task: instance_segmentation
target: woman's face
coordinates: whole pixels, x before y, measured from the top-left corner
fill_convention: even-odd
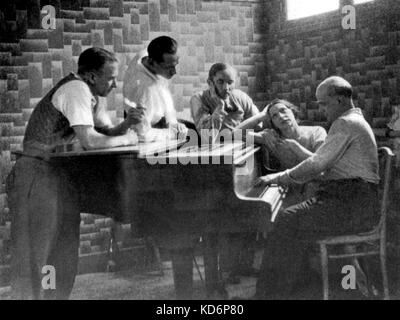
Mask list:
[[[292,127],[296,122],[295,116],[294,115],[291,109],[290,109],[285,105],[281,103],[277,103],[271,107],[270,108],[268,113],[274,126],[282,132],[285,128]]]

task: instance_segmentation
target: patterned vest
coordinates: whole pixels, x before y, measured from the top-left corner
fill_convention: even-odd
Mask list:
[[[54,93],[63,85],[70,81],[77,80],[81,80],[76,74],[71,73],[57,83],[55,87],[53,88],[42,98],[33,111],[30,117],[25,133],[23,144],[23,153],[30,156],[40,157],[44,157],[49,153],[54,152],[58,144],[59,145],[71,141],[75,136],[73,128],[70,125],[68,120],[61,112],[56,109],[51,101]]]

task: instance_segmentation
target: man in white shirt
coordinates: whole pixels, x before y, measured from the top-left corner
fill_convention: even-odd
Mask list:
[[[176,73],[176,67],[179,61],[177,41],[167,36],[162,36],[152,40],[147,48],[147,53],[143,51],[137,54],[130,64],[124,76],[123,90],[125,111],[129,115],[137,119],[139,123],[133,127],[138,134],[141,141],[157,141],[167,139],[185,139],[188,130],[185,125],[178,122],[172,96],[167,83]],[[168,249],[172,260],[175,290],[178,298],[183,299],[189,298],[192,293],[193,277],[192,273],[193,265],[193,244],[189,241],[176,240],[175,243],[180,243],[179,246],[168,244],[159,239],[155,239],[158,245]]]
[[[28,122],[23,141],[23,154],[17,161],[7,180],[8,201],[12,217],[11,230],[12,245],[11,264],[11,278],[12,294],[15,299],[67,299],[72,289],[77,269],[78,260],[80,216],[78,194],[68,178],[68,173],[48,161],[48,155],[61,146],[76,140],[83,149],[93,149],[132,145],[137,144],[138,140],[137,134],[129,128],[137,123],[136,118],[130,115],[118,125],[113,125],[104,107],[99,105],[99,97],[105,97],[115,87],[118,67],[115,55],[101,48],[92,48],[85,50],[79,57],[77,74],[72,73],[61,80],[41,100],[35,108]],[[56,274],[55,288],[45,289],[42,284],[44,266],[53,266]]]
[[[284,296],[290,293],[301,269],[303,260],[310,246],[314,245],[316,240],[330,236],[367,231],[376,224],[378,218],[377,211],[378,156],[376,143],[372,129],[364,118],[360,109],[354,107],[352,96],[352,87],[347,81],[339,77],[330,77],[321,83],[317,89],[316,94],[320,106],[325,109],[328,121],[331,125],[327,138],[314,154],[296,166],[283,172],[265,176],[259,179],[259,184],[278,184],[283,185],[304,183],[315,179],[322,180],[320,188],[313,197],[301,203],[288,208],[279,213],[274,223],[274,230],[267,237],[264,253],[264,257],[257,285],[257,298],[262,299],[271,298],[278,293]]]
[[[171,38],[166,36],[162,36],[152,40],[148,46],[147,51],[139,52],[130,64],[124,76],[123,89],[124,103],[125,111],[134,115],[141,121],[134,129],[139,133],[140,138],[146,141],[151,141],[164,139],[185,138],[187,131],[186,126],[178,122],[172,96],[168,86],[168,80],[172,78],[176,73],[176,67],[179,62],[179,57],[177,53],[178,47],[177,42]]]

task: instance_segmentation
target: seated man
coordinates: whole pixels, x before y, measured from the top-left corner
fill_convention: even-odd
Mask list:
[[[209,86],[207,90],[196,94],[190,99],[191,112],[196,128],[202,139],[202,143],[216,143],[222,130],[226,130],[233,131],[241,122],[258,114],[259,110],[248,95],[239,89],[234,89],[237,73],[233,67],[224,63],[216,63],[210,68],[207,82]]]
[[[138,139],[136,133],[128,128],[138,122],[131,115],[117,126],[113,125],[104,107],[99,104],[99,97],[105,97],[115,87],[118,67],[115,55],[101,48],[89,48],[80,55],[78,62],[78,74],[71,73],[57,83],[35,108],[28,122],[23,142],[23,155],[18,159],[7,181],[8,196],[12,219],[11,230],[12,246],[11,265],[12,275],[11,282],[13,297],[17,299],[40,299],[44,298],[67,299],[72,289],[77,269],[79,241],[80,212],[77,205],[79,196],[73,186],[69,183],[67,173],[47,160],[49,153],[54,152],[58,146],[71,142],[76,138],[81,147],[88,149],[105,148],[137,144]],[[56,273],[55,289],[44,290],[42,286],[42,268],[47,265],[54,266]],[[68,185],[66,193],[59,192],[61,185]]]
[[[124,107],[127,114],[131,113],[140,119],[140,123],[134,127],[138,133],[141,140],[150,141],[166,139],[185,138],[187,131],[185,125],[178,123],[172,95],[168,87],[168,80],[172,78],[176,73],[176,67],[179,61],[177,53],[178,45],[174,39],[166,36],[162,36],[152,40],[148,46],[147,51],[139,52],[131,62],[125,74],[123,84]]]
[[[285,296],[289,294],[302,266],[303,260],[310,246],[314,245],[316,240],[329,236],[365,231],[372,227],[377,221],[377,207],[378,159],[376,142],[371,128],[364,118],[360,109],[354,107],[352,96],[352,87],[347,81],[339,77],[329,77],[318,86],[316,94],[320,106],[324,108],[327,115],[328,122],[332,124],[326,140],[314,154],[293,168],[282,172],[265,176],[259,179],[259,184],[278,184],[283,185],[304,183],[313,179],[321,179],[320,188],[313,197],[301,203],[288,208],[279,214],[274,224],[273,231],[267,236],[263,260],[257,285],[256,298],[261,299],[271,298],[277,293]]]
[[[203,92],[195,94],[190,100],[191,112],[196,128],[201,137],[202,144],[214,143],[219,142],[219,138],[223,135],[222,131],[227,130],[230,135],[241,122],[258,114],[259,110],[248,95],[240,90],[234,89],[237,73],[233,67],[224,63],[217,63],[212,65],[209,71],[209,76],[207,81],[209,88]],[[243,233],[231,233],[222,239],[222,245],[220,257],[220,268],[227,277],[228,282],[238,282],[239,280],[237,276],[242,273],[248,273],[252,271],[253,256],[250,248],[255,240],[255,234]],[[217,259],[217,252],[209,252],[205,257],[205,266],[207,289],[210,294],[215,290],[219,290],[218,284]],[[218,240],[216,235],[210,235],[204,239],[206,243],[211,241],[205,246],[212,251],[216,249]],[[207,267],[211,266],[211,270]]]

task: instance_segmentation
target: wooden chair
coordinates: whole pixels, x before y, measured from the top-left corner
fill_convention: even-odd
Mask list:
[[[391,176],[392,162],[394,155],[392,151],[386,147],[378,148],[381,180],[380,183],[381,200],[380,207],[380,219],[378,224],[371,232],[333,237],[331,237],[318,241],[320,248],[322,270],[323,286],[323,296],[324,300],[328,300],[329,296],[328,265],[329,259],[340,259],[353,258],[356,263],[358,263],[357,258],[362,257],[376,255],[380,255],[380,260],[383,284],[383,296],[385,300],[389,300],[389,296],[388,279],[386,267],[386,218],[388,205],[390,181]],[[329,246],[340,246],[344,249],[342,253],[328,253]]]

